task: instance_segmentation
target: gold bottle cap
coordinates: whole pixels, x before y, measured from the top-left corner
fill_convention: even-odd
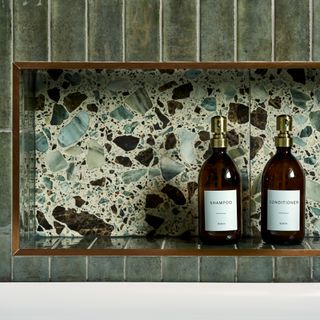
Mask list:
[[[292,131],[292,117],[288,115],[280,115],[277,117],[276,124],[276,128],[279,132],[280,131],[278,135],[275,139],[276,147],[291,147],[292,145],[292,138],[290,134],[290,131]]]
[[[226,118],[222,116],[216,116],[211,119],[211,130],[213,134],[213,136],[211,140],[211,146],[214,148],[223,148],[227,147],[227,142],[226,138],[227,126]]]

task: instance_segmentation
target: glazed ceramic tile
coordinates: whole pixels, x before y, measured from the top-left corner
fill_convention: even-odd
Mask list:
[[[153,70],[147,71],[131,70],[52,70],[37,73],[37,99],[44,102],[35,112],[36,166],[36,205],[37,233],[46,236],[72,236],[95,235],[117,236],[136,235],[166,235],[197,234],[197,183],[199,170],[209,154],[210,118],[218,113],[228,117],[229,154],[234,158],[243,178],[244,202],[248,204],[248,129],[249,123],[248,80],[246,71],[192,70]],[[247,204],[243,212],[249,212]]]

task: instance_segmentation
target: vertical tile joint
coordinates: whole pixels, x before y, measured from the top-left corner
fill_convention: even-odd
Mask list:
[[[200,43],[200,35],[201,21],[200,8],[200,4],[201,6],[200,0],[197,0],[196,5],[196,40],[197,38],[196,47],[196,61],[199,62],[200,60],[201,53],[200,52],[201,48]]]
[[[127,270],[126,272],[127,266],[127,256],[124,256],[123,263],[124,263],[123,268],[123,281],[126,281],[127,279]]]
[[[126,26],[126,20],[125,22],[126,16],[126,0],[122,0],[122,61],[125,62],[126,60],[126,32],[125,28]]]
[[[163,0],[159,0],[159,61],[162,62],[163,62]]]
[[[14,43],[14,0],[12,0],[10,1],[11,7],[11,18],[10,16],[11,22],[11,60],[14,61],[15,61]],[[12,71],[11,73],[11,84],[12,82]]]
[[[237,35],[238,29],[237,25],[238,21],[238,7],[237,9],[238,4],[238,0],[234,0],[234,13],[233,11],[234,17],[234,61],[236,62],[238,59],[237,47],[238,45],[238,33]]]
[[[14,281],[14,256],[11,255],[11,281]]]
[[[201,274],[200,270],[201,264],[201,256],[198,256],[197,260],[198,264],[197,263],[198,271],[197,269],[198,275],[197,281],[200,282],[201,278]]]
[[[48,281],[51,282],[52,278],[51,272],[52,274],[51,269],[51,264],[52,260],[50,259],[53,257],[49,256],[48,259]]]
[[[274,283],[276,279],[276,257],[272,257],[272,266],[273,272],[272,277]]]
[[[89,33],[88,35],[89,30],[88,21],[88,0],[85,0],[85,61],[89,61],[88,60],[89,55],[88,44],[89,39],[88,41]]]
[[[236,256],[234,257],[235,261],[235,271],[234,278],[234,282],[238,282],[239,277],[238,272],[239,274],[239,256]]]
[[[163,282],[164,280],[164,256],[161,256],[160,259],[160,281]],[[166,243],[166,239],[164,239],[161,245],[161,246],[162,251],[165,247]]]
[[[271,61],[275,61],[275,0],[271,0],[271,30],[272,48],[271,57]]]
[[[309,61],[313,61],[313,11],[314,7],[313,4],[313,0],[309,0]]]
[[[51,32],[51,21],[52,17],[51,10],[51,0],[48,0],[48,19],[47,17],[48,23],[48,28],[47,32],[48,36],[48,60],[49,62],[52,61],[52,49]]]
[[[87,255],[85,258],[85,281],[87,282],[89,278],[89,269],[88,271],[89,265],[89,258]]]

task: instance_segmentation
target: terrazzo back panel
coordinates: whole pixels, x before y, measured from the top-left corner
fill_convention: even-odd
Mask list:
[[[320,81],[319,70],[303,69],[282,70],[276,69],[257,70],[250,73],[251,111],[251,135],[250,139],[251,147],[250,155],[251,161],[251,222],[253,235],[258,235],[260,228],[260,215],[261,211],[260,203],[261,176],[264,167],[268,160],[276,151],[273,138],[276,133],[276,116],[282,114],[290,114],[293,118],[293,153],[303,166],[306,176],[306,233],[310,236],[318,236],[320,232],[320,186],[319,182],[320,176],[319,158],[320,154],[320,92],[319,87]]]
[[[37,73],[35,124],[36,138],[36,207],[37,231],[40,235],[54,236],[110,235],[115,236],[138,235],[166,235],[197,234],[197,189],[198,173],[205,159],[209,156],[210,118],[218,113],[229,118],[229,152],[236,162],[243,179],[243,195],[246,226],[250,226],[249,219],[248,165],[249,143],[249,75],[246,71],[194,70],[50,70]]]
[[[197,234],[197,186],[198,174],[202,164],[209,155],[210,120],[213,115],[222,114],[228,118],[228,151],[240,170],[242,181],[243,227],[245,236],[259,235],[260,225],[260,192],[261,174],[268,159],[274,154],[275,116],[282,113],[293,114],[294,153],[301,162],[306,172],[307,190],[306,234],[318,236],[320,229],[319,216],[320,212],[319,153],[320,107],[319,70],[260,70],[58,70],[38,71],[36,83],[35,116],[36,162],[36,225],[37,233],[44,236],[59,236],[108,235],[114,236],[145,235],[168,235]]]

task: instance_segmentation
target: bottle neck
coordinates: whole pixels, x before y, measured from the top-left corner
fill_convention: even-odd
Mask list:
[[[215,155],[222,155],[226,154],[227,148],[225,147],[211,147],[212,151],[212,154]]]
[[[280,155],[287,155],[291,154],[291,146],[287,147],[279,147],[279,146],[275,149],[277,149],[277,154]]]

